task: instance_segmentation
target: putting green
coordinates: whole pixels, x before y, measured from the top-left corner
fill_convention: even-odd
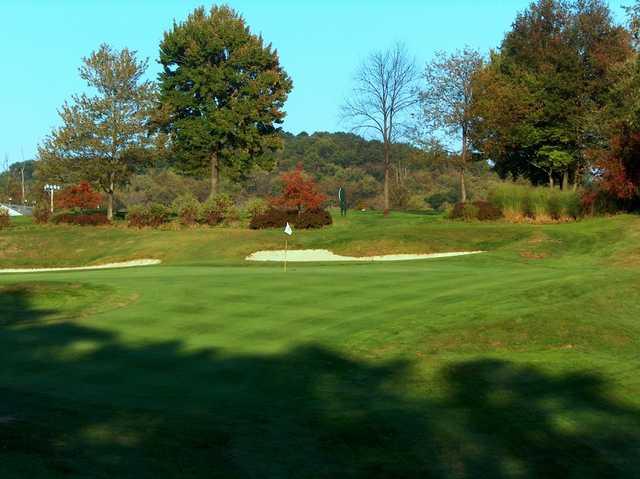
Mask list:
[[[389,252],[486,249],[486,254],[417,262],[293,264],[285,275],[278,264],[245,263],[243,253],[259,244],[282,241],[279,233],[230,231],[102,232],[111,237],[112,256],[132,254],[144,247],[164,264],[145,268],[3,275],[0,279],[0,446],[0,477],[380,477],[514,477],[638,477],[640,473],[640,347],[639,259],[640,219],[630,216],[545,227],[499,224],[468,225],[399,214],[391,234],[387,224],[369,233],[378,218],[364,215],[328,229],[297,236],[298,246],[311,247],[324,243],[346,255],[381,247]],[[46,233],[26,226],[11,233],[7,247]],[[50,229],[52,249],[61,230],[96,239],[96,229]],[[67,261],[79,264],[88,253],[81,251]],[[174,253],[177,237],[186,248]],[[237,245],[238,237],[248,238],[249,245]]]

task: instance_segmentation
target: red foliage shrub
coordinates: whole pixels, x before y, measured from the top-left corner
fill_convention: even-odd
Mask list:
[[[249,228],[254,229],[283,228],[287,222],[292,222],[294,218],[298,216],[296,210],[288,210],[290,211],[274,208],[269,208],[266,212],[253,216],[250,222]]]
[[[94,191],[88,182],[82,182],[77,185],[70,186],[62,190],[57,196],[55,200],[58,207],[66,209],[93,209],[98,207],[102,199],[100,193]]]
[[[68,213],[64,213],[53,216],[52,222],[56,224],[61,224],[61,223],[78,225],[83,226],[94,226],[110,224],[106,214],[100,213],[80,214]]]
[[[288,221],[294,228],[302,229],[319,228],[332,224],[332,218],[328,211],[320,209],[314,209],[306,210],[299,214],[297,210],[284,210],[275,208],[271,208],[264,213],[256,215],[251,219],[250,226],[251,229],[285,228],[284,227]]]
[[[315,181],[305,176],[301,162],[299,163],[294,171],[286,172],[281,175],[281,180],[283,184],[281,195],[272,199],[271,204],[275,207],[283,209],[294,209],[298,211],[318,209],[326,199],[325,195],[317,191]]]
[[[633,132],[626,126],[621,133],[612,138],[610,150],[601,157],[597,163],[597,167],[602,171],[599,183],[600,188],[616,198],[622,200],[628,200],[638,196],[640,189],[640,132]]]
[[[318,209],[312,209],[306,210],[296,217],[293,222],[294,227],[301,229],[308,229],[319,228],[333,224],[332,223],[332,218],[329,212],[325,210],[317,208]]]

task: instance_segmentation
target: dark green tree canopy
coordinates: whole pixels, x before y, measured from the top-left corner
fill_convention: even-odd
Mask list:
[[[611,89],[616,82],[619,65],[623,63],[632,55],[631,38],[627,30],[614,22],[607,4],[602,0],[538,0],[516,18],[512,28],[503,41],[499,52],[492,55],[492,61],[478,77],[475,114],[479,119],[473,132],[474,146],[495,162],[497,171],[502,175],[510,174],[523,175],[535,182],[550,181],[562,177],[565,182],[571,177],[577,178],[588,166],[585,152],[606,139],[597,122],[597,114],[608,105]],[[514,115],[505,115],[506,110]]]
[[[251,33],[243,18],[229,6],[213,6],[209,12],[199,7],[182,23],[174,23],[173,29],[165,34],[160,46],[160,59],[163,69],[159,77],[161,94],[160,120],[172,136],[174,152],[180,169],[187,172],[200,173],[206,168],[211,168],[213,194],[217,189],[220,168],[232,176],[240,176],[254,165],[266,160],[264,153],[281,148],[280,126],[285,115],[283,107],[292,86],[291,80],[280,65],[277,52],[259,36]]]

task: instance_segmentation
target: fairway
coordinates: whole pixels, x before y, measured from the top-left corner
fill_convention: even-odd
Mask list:
[[[68,227],[37,228],[26,222],[1,237],[4,249],[15,254],[0,257],[0,266],[79,265],[146,256],[162,258],[164,264],[148,268],[0,275],[0,477],[129,477],[366,478],[385,477],[588,478],[640,476],[640,394],[639,357],[640,218],[630,215],[549,226],[456,223],[422,215],[358,213],[325,230],[305,232],[293,237],[297,247],[326,247],[346,254],[438,252],[485,249],[487,254],[396,263],[294,264],[285,275],[279,265],[245,263],[246,251],[279,247],[279,233],[219,230],[141,231]],[[66,255],[30,250],[29,245],[45,238],[54,253],[65,232],[67,251],[102,234],[112,236],[108,244]],[[244,245],[224,238],[243,235]],[[176,237],[184,248],[175,250]]]

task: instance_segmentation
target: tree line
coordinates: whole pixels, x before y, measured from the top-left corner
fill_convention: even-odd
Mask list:
[[[169,168],[177,173],[208,179],[208,195],[217,194],[221,184],[249,184],[259,193],[261,172],[294,168],[299,161],[328,188],[332,178],[360,179],[359,190],[381,188],[384,209],[406,203],[412,177],[409,171],[438,171],[443,163],[457,172],[457,201],[466,201],[472,182],[492,170],[504,178],[523,178],[534,184],[575,188],[594,185],[630,205],[637,200],[640,181],[638,114],[640,2],[627,9],[628,24],[617,24],[605,0],[538,0],[518,15],[500,45],[486,56],[470,47],[451,53],[439,52],[421,69],[402,44],[370,55],[357,70],[352,94],[345,100],[341,113],[346,126],[368,138],[372,151],[349,157],[358,142],[356,135],[336,134],[329,137],[293,135],[283,133],[284,105],[294,84],[280,63],[277,50],[249,28],[241,14],[227,6],[201,7],[166,32],[159,46],[160,75],[155,83],[144,79],[148,61],[137,59],[134,51],[103,46],[83,60],[80,75],[91,89],[91,94],[74,95],[59,111],[63,125],[53,130],[38,149],[38,175],[48,180],[67,183],[88,180],[106,194],[109,219],[113,213],[116,192],[151,168]],[[334,158],[330,150],[347,137],[350,147],[339,148],[346,157]]]

